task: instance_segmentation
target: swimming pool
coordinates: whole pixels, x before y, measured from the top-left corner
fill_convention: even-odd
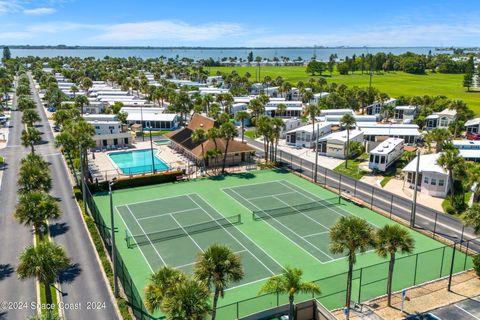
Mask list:
[[[157,140],[153,142],[154,144],[159,145],[165,145],[170,144],[171,140],[170,142],[170,139],[160,139],[162,140]]]
[[[111,160],[119,167],[123,174],[132,174],[147,173],[152,171],[152,152],[149,148],[144,150],[140,150],[121,152],[117,152],[108,154]],[[155,149],[154,152],[154,167],[156,171],[165,171],[169,169],[169,166],[163,161],[155,155]]]

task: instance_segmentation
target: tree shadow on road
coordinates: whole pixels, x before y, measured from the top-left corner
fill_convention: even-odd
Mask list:
[[[13,272],[14,272],[14,268],[9,264],[0,264],[0,281],[5,279],[6,278],[10,277]]]
[[[62,234],[66,233],[70,228],[67,223],[54,223],[56,224],[49,225],[49,232],[52,237],[55,237]]]
[[[70,283],[74,281],[74,280],[82,271],[82,270],[77,262],[76,264],[72,264],[62,271],[59,276],[59,281],[61,284],[66,283]]]

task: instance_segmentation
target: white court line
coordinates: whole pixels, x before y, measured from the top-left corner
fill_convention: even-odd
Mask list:
[[[259,199],[266,198],[274,196],[280,196],[290,194],[295,194],[295,192],[284,192],[286,193],[271,194],[263,196],[260,196],[249,198],[249,200],[254,200]]]
[[[303,238],[310,237],[318,235],[320,235],[325,234],[330,232],[328,231],[324,231],[326,232],[321,232],[310,234],[303,236]]]
[[[466,313],[472,317],[478,320],[480,320],[480,318],[474,315],[468,311],[461,307],[456,304],[455,303],[455,307],[456,307],[462,311]]]
[[[200,250],[201,252],[205,252],[204,251],[201,247],[192,237],[184,228],[171,213],[170,215],[171,217],[175,222],[185,233],[192,241]]]
[[[161,260],[164,266],[168,265],[166,263],[154,245],[141,225],[135,217],[132,212],[128,206],[127,204],[126,206],[127,208],[134,219],[141,229],[145,236],[148,240]]]
[[[304,189],[295,185],[292,185],[297,188],[298,188],[304,192],[314,196],[314,198],[313,198],[298,191],[297,192],[310,199],[316,201],[323,200],[325,200]],[[341,216],[345,216],[345,215],[330,207],[325,205],[320,202],[318,203],[322,205],[325,207]],[[291,190],[296,190],[291,186],[292,184],[291,183],[287,181],[282,181],[285,183],[279,182],[283,185]],[[339,208],[342,210],[347,213],[347,214],[356,216],[355,214],[343,208]],[[370,224],[376,227],[376,228],[380,228],[379,226],[375,224],[368,221],[366,221]]]
[[[283,236],[288,240],[294,244],[299,248],[309,255],[322,264],[324,263],[319,259],[297,243],[292,239],[283,233],[277,228],[266,222],[265,221],[266,224]],[[241,198],[253,205],[253,206],[261,211],[263,211],[255,205],[234,190],[234,188],[225,188],[229,190],[230,190],[240,197]],[[276,219],[272,217],[272,219],[273,219],[296,235],[303,240],[307,242],[309,241],[303,239],[297,234],[289,228]],[[243,206],[248,210],[251,211],[251,210],[242,204],[236,199],[232,197],[232,196],[225,192],[225,193],[233,199],[238,203],[239,203]]]
[[[153,199],[151,200],[147,200],[143,201],[135,202],[128,203],[129,206],[132,205],[142,204],[150,202],[155,202],[161,200],[171,199],[176,198],[187,197],[187,195],[178,195],[176,196],[172,196],[160,198]],[[122,206],[121,204],[120,206]]]
[[[190,263],[186,263],[188,264],[179,265],[172,268],[177,269],[193,265],[197,264],[199,262],[192,262]],[[234,254],[239,254],[245,252],[249,252],[246,250],[242,250],[234,252]]]
[[[197,210],[200,208],[193,208],[189,209],[177,211],[170,212],[156,215],[139,218],[137,219],[138,221],[155,218],[170,215],[180,213],[188,212]]]
[[[224,291],[228,291],[242,287],[252,284],[267,280],[271,278],[272,277],[264,277],[266,278],[259,279],[251,282],[245,283],[240,285],[225,289]]]
[[[140,251],[146,262],[152,272],[154,272],[153,268],[152,268],[143,252],[143,251],[134,238],[132,238],[135,242]],[[117,211],[117,212],[119,215],[127,230],[131,235],[131,232],[128,226],[125,222],[122,215],[119,211],[117,207],[115,208]]]
[[[235,237],[225,228],[220,224],[217,222],[226,233],[227,233],[238,243],[246,250],[261,264],[273,275],[277,275],[269,268],[255,255],[241,242]],[[188,195],[191,201],[192,201],[198,206],[213,220],[216,220],[208,212],[193,199]],[[257,244],[257,247],[265,253],[283,269],[283,266],[274,259],[260,247]],[[236,230],[237,230],[253,243],[255,244],[247,235],[243,233],[240,229],[236,228]],[[201,196],[197,194],[200,198],[212,208],[221,216],[223,216],[214,208],[207,203]]]

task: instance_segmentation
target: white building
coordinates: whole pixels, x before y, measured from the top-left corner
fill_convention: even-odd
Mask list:
[[[480,133],[480,118],[476,118],[474,119],[468,120],[465,124],[465,129],[467,133],[470,133],[475,134]]]
[[[217,95],[231,92],[229,90],[229,89],[218,88],[214,87],[200,87],[199,90],[200,95],[206,95],[208,94],[213,95]]]
[[[385,140],[385,137],[391,137],[400,138],[404,140],[405,144],[411,145],[416,143],[416,142],[421,136],[418,125],[412,124],[386,124],[370,123],[367,122],[363,123],[357,123],[357,128],[364,133],[364,137],[365,141],[371,142],[380,142]]]
[[[284,118],[295,117],[301,117],[303,110],[303,104],[299,101],[286,101],[282,99],[275,99],[277,100],[272,100],[268,102],[265,106],[265,115],[273,117],[280,117]],[[278,110],[278,106],[283,104],[286,108],[285,112],[279,113]]]
[[[412,123],[414,119],[418,112],[418,106],[406,105],[408,106],[396,106],[395,108],[394,115],[394,119],[396,122],[411,123]]]
[[[436,154],[428,154],[420,156],[419,170],[418,189],[421,192],[436,197],[444,198],[447,194],[450,188],[449,184],[448,173],[442,166],[438,165],[438,160],[441,154],[440,152]],[[415,178],[417,163],[417,157],[411,161],[402,171],[406,173],[405,182],[409,188],[414,188],[415,184]]]
[[[284,123],[284,127],[282,129],[280,133],[280,137],[281,139],[285,139],[286,137],[286,133],[300,127],[304,124],[301,119],[302,118],[288,118],[286,119],[282,119]]]
[[[327,92],[321,92],[319,93],[315,93],[314,92],[313,97],[310,101],[311,104],[317,104],[319,103],[321,99],[328,97],[328,95],[331,93]]]
[[[458,149],[459,151],[459,155],[465,159],[465,160],[472,161],[480,161],[480,141],[464,140],[453,140],[452,142],[454,147]]]
[[[315,141],[331,132],[331,124],[327,123],[317,123],[313,126],[309,124],[302,126],[286,132],[286,143],[293,146],[302,147],[313,148]]]
[[[369,168],[373,170],[382,171],[386,171],[391,164],[392,164],[402,156],[404,151],[404,140],[399,138],[389,138],[382,142],[375,148],[368,153],[370,154],[369,161]]]
[[[123,107],[120,111],[128,113],[127,120],[128,125],[141,124],[144,130],[150,128],[155,131],[162,130],[174,130],[178,128],[179,122],[179,118],[177,114],[163,113],[164,108],[154,108],[150,107],[146,108],[132,107]]]
[[[115,115],[95,114],[97,115],[85,115],[83,116],[87,123],[91,124],[95,130],[95,134],[93,137],[97,149],[109,149],[127,146],[131,145],[133,141],[132,133],[126,130],[126,126],[122,125]]]
[[[383,117],[383,110],[384,106],[390,105],[391,106],[395,106],[397,100],[393,98],[390,98],[390,99],[382,103],[383,102],[374,102],[373,104],[369,105],[366,107],[366,111],[368,115],[378,115],[382,117]]]
[[[347,131],[345,130],[331,133],[318,139],[318,152],[323,155],[341,159],[345,159],[347,154]],[[351,141],[363,142],[363,133],[359,130],[350,130],[349,135],[350,142]]]
[[[426,117],[425,124],[425,130],[429,130],[437,128],[448,128],[450,124],[454,122],[456,119],[457,112],[454,110],[448,109],[446,109],[442,111],[437,113],[434,113]]]
[[[342,115],[349,114],[354,115],[354,111],[351,109],[327,109],[325,110],[321,110],[320,113],[321,116],[334,116],[332,115],[339,116],[344,116]]]

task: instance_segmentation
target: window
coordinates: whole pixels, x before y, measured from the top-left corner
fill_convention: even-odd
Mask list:
[[[374,155],[370,155],[370,162],[374,162]]]
[[[439,179],[438,184],[440,186],[444,186],[444,180],[443,179]]]
[[[433,178],[431,180],[431,185],[435,185],[434,186],[436,185],[436,180],[437,179]]]
[[[129,144],[129,139],[128,138],[124,138],[124,144]]]
[[[380,159],[381,162],[379,163],[384,164],[385,162],[385,156],[381,156]]]
[[[440,120],[440,126],[443,127],[447,127],[448,125],[448,118],[444,117],[443,116]]]
[[[427,184],[429,183],[429,178],[425,176],[424,179],[424,183]]]

